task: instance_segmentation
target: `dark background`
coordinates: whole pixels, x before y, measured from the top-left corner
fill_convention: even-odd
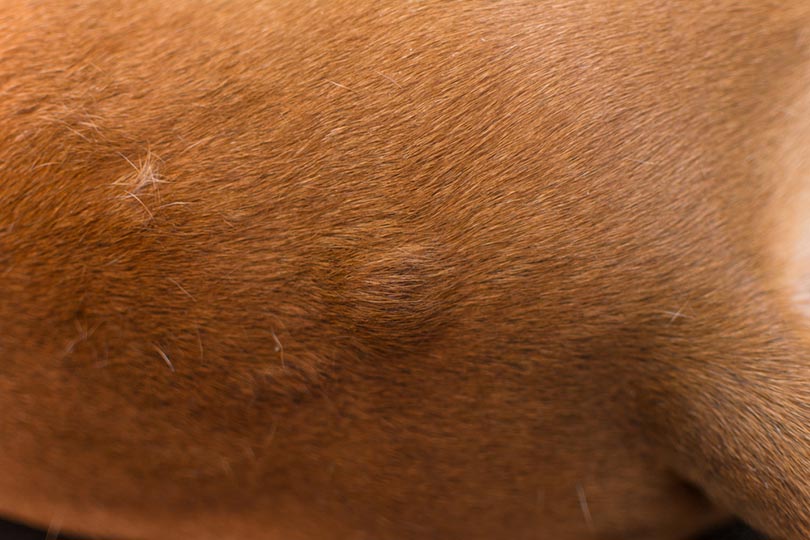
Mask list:
[[[46,531],[32,529],[16,524],[0,520],[0,540],[58,540],[69,540],[70,537],[65,536],[53,537],[55,536],[48,537]],[[694,540],[767,540],[762,536],[757,534],[741,524],[732,524],[714,531],[712,531]]]

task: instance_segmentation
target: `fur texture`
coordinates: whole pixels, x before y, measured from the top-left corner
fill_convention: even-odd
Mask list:
[[[801,540],[810,536],[810,368],[801,297],[809,266],[804,251],[810,107],[809,3],[756,0],[422,2],[189,0],[50,2],[4,0],[0,2],[0,475],[0,512],[36,523],[124,539],[212,538],[324,539],[680,539],[735,512],[776,539]]]

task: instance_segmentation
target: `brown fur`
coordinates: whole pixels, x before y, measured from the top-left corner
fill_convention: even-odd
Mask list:
[[[810,268],[804,248],[810,114],[810,3],[745,0],[498,2],[246,1],[2,2],[0,6],[0,500],[0,512],[32,522],[123,539],[226,538],[310,539],[680,539],[735,512],[778,539],[799,540],[810,536],[810,371],[803,294]]]

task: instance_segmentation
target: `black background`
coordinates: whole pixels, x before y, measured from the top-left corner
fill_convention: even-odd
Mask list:
[[[714,531],[712,531],[694,540],[767,540],[762,536],[757,534],[750,529],[740,524],[732,524]],[[0,520],[0,540],[47,540],[56,540],[55,537],[48,538],[47,532],[29,528],[13,523]],[[69,536],[59,536],[59,540],[69,540]]]

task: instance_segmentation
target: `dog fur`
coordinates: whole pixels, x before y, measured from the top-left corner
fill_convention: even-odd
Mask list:
[[[2,0],[0,4],[0,474],[0,512],[30,522],[119,539],[628,539],[677,540],[735,513],[777,539],[800,540],[810,536],[810,393],[805,288],[810,272],[807,214],[810,129],[810,3],[753,0],[401,1],[110,0],[73,2]]]

